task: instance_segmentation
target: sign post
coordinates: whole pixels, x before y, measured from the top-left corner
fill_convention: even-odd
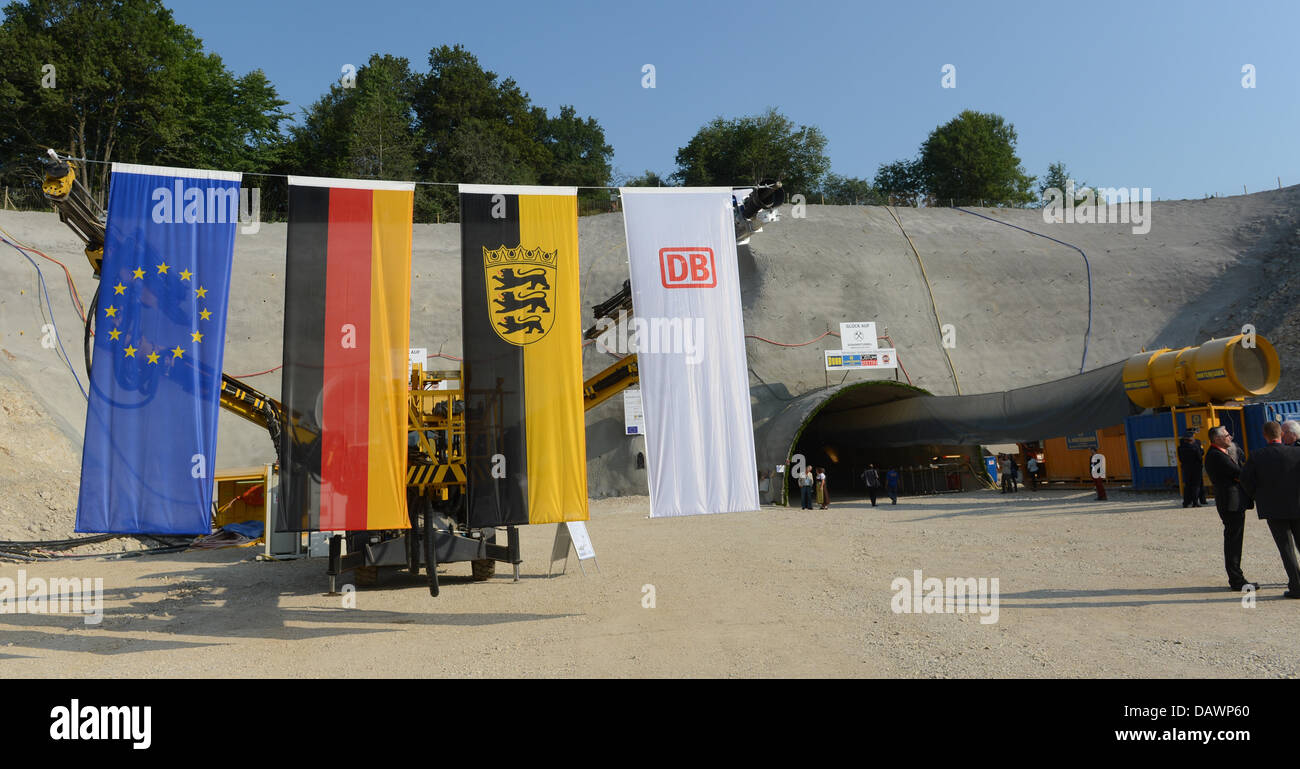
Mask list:
[[[877,350],[878,342],[875,322],[850,322],[840,324],[841,334],[841,345],[844,351],[863,352]]]
[[[555,562],[563,557],[565,563],[560,574],[566,573],[570,547],[576,552],[580,569],[585,577],[585,569],[582,565],[582,561],[590,559],[595,565],[598,573],[600,573],[599,565],[584,521],[565,522],[558,526],[555,540],[553,546],[548,573],[548,578]]]
[[[894,369],[898,367],[896,350],[892,348],[881,348],[870,351],[830,350],[824,351],[826,370]]]
[[[625,429],[625,435],[645,435],[645,420],[640,389],[630,388],[623,391],[624,401]]]

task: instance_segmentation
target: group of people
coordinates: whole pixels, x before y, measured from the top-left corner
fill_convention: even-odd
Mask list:
[[[825,467],[812,467],[804,472],[801,478],[797,478],[801,494],[801,509],[812,510],[814,498],[822,510],[828,509],[829,498],[826,480]]]
[[[1021,473],[1019,464],[1013,455],[1001,453],[996,456],[999,476],[1001,480],[1001,493],[1013,493],[1018,492],[1021,481]],[[1026,463],[1026,472],[1029,484],[1035,492],[1038,488],[1040,466],[1036,456],[1031,454]]]
[[[829,496],[826,477],[826,469],[822,467],[814,467],[807,471],[798,480],[801,496],[801,508],[811,510],[815,500],[822,510],[829,509]],[[899,472],[894,468],[882,474],[872,463],[860,475],[866,487],[873,507],[877,506],[877,498],[883,488],[894,504],[898,504]]]
[[[882,487],[891,499],[892,504],[897,504],[899,481],[899,474],[897,469],[890,469],[882,476],[879,470],[875,468],[874,464],[870,464],[863,472],[861,477],[865,484],[873,507],[877,506],[877,499]]]
[[[1230,588],[1236,592],[1245,588],[1258,589],[1258,584],[1247,580],[1240,567],[1246,510],[1257,509],[1258,517],[1266,521],[1281,557],[1288,579],[1286,598],[1300,598],[1300,563],[1297,559],[1297,543],[1300,539],[1300,423],[1293,421],[1280,423],[1268,421],[1263,428],[1266,445],[1254,450],[1247,461],[1225,426],[1216,426],[1209,431],[1211,446],[1204,455],[1204,469],[1214,487],[1216,508],[1224,527],[1224,558]],[[1198,497],[1187,495],[1185,483],[1184,507],[1199,506]]]

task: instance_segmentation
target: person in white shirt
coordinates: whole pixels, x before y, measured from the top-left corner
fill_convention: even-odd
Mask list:
[[[801,509],[812,510],[814,505],[812,505],[814,490],[814,469],[805,469],[798,481],[800,489],[801,501]]]

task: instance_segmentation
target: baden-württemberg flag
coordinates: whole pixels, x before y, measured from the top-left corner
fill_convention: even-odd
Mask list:
[[[76,532],[199,534],[210,532],[212,493],[228,291],[239,201],[240,175],[236,173],[114,164],[112,170],[105,246],[95,320],[96,327],[76,524]]]
[[[281,504],[277,530],[369,530],[409,528],[405,488],[413,183],[290,177],[284,327],[282,400],[288,421],[281,439]]]
[[[469,520],[473,527],[588,520],[584,406],[583,408],[576,188],[461,185],[462,298]]]

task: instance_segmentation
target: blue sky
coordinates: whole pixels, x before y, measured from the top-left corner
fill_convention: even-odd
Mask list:
[[[484,0],[452,3],[409,0],[258,0],[173,0],[168,6],[236,73],[263,68],[295,111],[310,104],[338,78],[343,64],[362,65],[373,51],[405,56],[423,72],[432,46],[461,43],[477,56],[484,67],[518,82],[535,102],[554,112],[564,103],[598,119],[614,149],[616,168],[633,175],[647,169],[671,173],[676,152],[708,119],[753,114],[773,105],[797,123],[818,125],[827,137],[834,172],[871,178],[881,163],[913,156],[930,130],[967,108],[999,113],[1015,125],[1026,171],[1041,176],[1051,161],[1063,160],[1077,179],[1102,186],[1149,187],[1158,199],[1230,194],[1300,183],[1300,71],[1293,53],[1300,30],[1300,2],[950,2],[908,3],[832,2],[589,2]],[[656,66],[656,89],[642,89],[642,65]],[[956,88],[941,88],[943,65],[956,66]],[[1242,88],[1242,66],[1255,66],[1256,88]]]

